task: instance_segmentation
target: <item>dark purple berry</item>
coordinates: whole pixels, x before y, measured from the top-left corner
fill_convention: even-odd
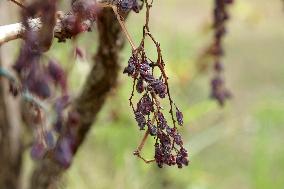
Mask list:
[[[49,97],[50,97],[51,93],[50,86],[49,88],[48,82],[46,78],[47,77],[43,77],[39,78],[35,78],[35,80],[29,80],[28,83],[28,88],[31,92],[35,94],[39,97],[45,99]]]
[[[141,63],[139,67],[139,71],[141,76],[146,82],[150,83],[154,81],[155,79],[152,73],[151,67],[150,66],[148,62],[146,61],[142,63]]]
[[[137,14],[140,11],[141,7],[140,8],[138,1],[140,0],[118,0],[118,6],[120,10],[124,11],[128,11],[132,10],[136,12]]]
[[[55,144],[55,139],[51,131],[47,131],[45,134],[45,141],[47,145],[48,150],[49,149],[53,149],[55,147],[56,143]]]
[[[158,120],[158,125],[159,129],[163,129],[162,130],[168,127],[167,122],[164,116],[161,112],[158,112],[157,116]]]
[[[137,122],[140,129],[140,130],[144,130],[145,129],[146,121],[146,120],[144,116],[141,112],[137,111],[135,113],[135,118]]]
[[[141,112],[144,115],[148,115],[154,110],[153,103],[151,99],[148,94],[145,94],[140,100],[137,105],[137,111]]]
[[[49,63],[47,68],[50,76],[53,80],[55,84],[61,86],[62,89],[65,90],[66,90],[67,86],[67,80],[65,72],[61,66],[56,61],[52,60]]]
[[[157,127],[156,126],[152,124],[150,120],[148,120],[147,124],[149,132],[151,136],[156,136],[157,134]]]
[[[214,70],[217,72],[219,72],[223,71],[223,67],[221,63],[219,62],[215,62],[214,66]]]
[[[144,91],[144,87],[143,80],[141,77],[139,77],[136,85],[136,89],[138,93],[142,93]]]
[[[65,137],[61,139],[60,139],[55,150],[55,157],[56,159],[63,167],[68,168],[71,164],[71,163],[73,156],[71,148],[71,142],[69,138]]]
[[[135,72],[136,67],[138,63],[138,59],[133,55],[129,58],[128,62],[128,66],[126,67],[125,68],[123,72],[124,74],[128,74],[129,76],[133,76]]]
[[[217,76],[218,77],[213,78],[211,82],[211,96],[212,98],[217,100],[221,106],[224,105],[225,101],[231,97],[231,93],[225,88],[224,83],[224,82],[221,77]]]
[[[180,134],[179,133],[175,133],[177,134],[174,136],[174,141],[177,145],[182,146],[183,144],[183,142]]]
[[[32,146],[31,153],[31,157],[36,160],[42,159],[46,153],[47,150],[46,149],[45,144],[44,146],[43,141],[35,141],[35,142]]]
[[[179,125],[182,126],[183,124],[183,114],[176,106],[176,117]]]
[[[167,86],[163,83],[164,82],[158,79],[155,80],[150,83],[150,84],[156,94],[161,98],[165,98],[165,97],[167,93]]]

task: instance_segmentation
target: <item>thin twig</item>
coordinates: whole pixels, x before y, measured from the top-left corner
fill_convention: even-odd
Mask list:
[[[8,0],[12,2],[21,8],[25,10],[27,10],[27,9],[24,5],[19,2],[15,0]]]
[[[145,144],[150,133],[149,129],[148,128],[144,135],[139,145],[135,151],[134,150],[133,154],[141,159],[146,163],[150,163],[156,161],[154,160],[147,160],[143,157],[141,156],[141,152]],[[155,112],[153,117],[151,121],[151,125],[152,124],[155,122],[157,115],[157,113]]]
[[[124,23],[121,18],[120,13],[119,15],[118,10],[116,6],[111,6],[115,14],[124,33],[127,38],[127,39],[131,46],[133,52],[134,51],[136,50],[136,47],[126,27]]]

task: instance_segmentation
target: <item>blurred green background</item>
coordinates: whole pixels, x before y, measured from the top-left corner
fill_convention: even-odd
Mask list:
[[[224,58],[226,83],[233,93],[233,99],[223,108],[218,107],[216,103],[209,99],[209,89],[210,71],[198,72],[198,57],[204,48],[210,43],[212,36],[210,28],[213,0],[156,0],[152,9],[151,24],[152,32],[161,43],[167,70],[170,78],[170,86],[177,105],[183,110],[185,117],[185,125],[181,130],[190,155],[190,165],[182,169],[171,167],[160,169],[154,164],[146,164],[132,155],[133,151],[137,146],[143,134],[137,128],[131,109],[128,105],[128,100],[131,90],[131,79],[121,73],[117,89],[112,92],[106,105],[100,113],[98,119],[78,153],[70,170],[67,171],[62,188],[73,189],[149,189],[246,189],[284,189],[284,183],[284,8],[282,0],[237,0],[230,10],[232,18],[228,25],[229,34],[224,41],[226,54]],[[55,43],[49,54],[56,57],[67,66],[74,64],[71,74],[70,84],[74,90],[74,94],[79,91],[91,64],[91,56],[96,50],[96,40],[90,44],[90,38],[96,38],[95,32],[83,34],[78,42],[78,46],[85,50],[87,55],[85,59],[75,61],[69,58],[72,50],[72,44],[68,45]],[[131,14],[127,22],[128,30],[138,44],[141,34],[145,13],[140,14]],[[121,63],[122,68],[126,65],[130,52],[130,48],[128,44],[124,50]],[[143,152],[150,159],[153,155],[153,147],[150,140]],[[149,53],[154,55],[150,46]],[[30,161],[28,154],[25,161]]]

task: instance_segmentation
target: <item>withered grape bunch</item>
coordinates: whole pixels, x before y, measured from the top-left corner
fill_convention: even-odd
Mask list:
[[[225,101],[231,97],[231,92],[226,88],[224,80],[222,74],[223,70],[223,66],[222,61],[221,59],[224,54],[223,46],[222,45],[223,39],[227,31],[226,30],[226,21],[229,19],[228,6],[232,4],[234,0],[215,0],[215,5],[213,13],[213,18],[214,18],[213,22],[214,34],[214,39],[210,52],[212,55],[214,59],[214,76],[211,81],[211,96],[212,98],[217,100],[220,105],[224,105]]]
[[[139,47],[134,49],[132,54],[128,61],[128,65],[124,68],[124,73],[133,78],[133,88],[130,99],[130,106],[132,107],[135,119],[140,130],[146,130],[145,135],[140,145],[133,154],[141,158],[147,163],[155,161],[160,168],[161,168],[165,165],[171,166],[176,165],[181,168],[189,163],[187,150],[184,147],[182,138],[178,130],[178,125],[183,126],[183,114],[174,103],[171,97],[168,82],[168,78],[165,71],[165,64],[162,55],[160,45],[151,33],[148,25],[149,21],[149,14],[152,4],[149,4],[146,0],[146,23],[143,28],[143,37]],[[154,160],[147,160],[141,156],[141,151],[148,135],[151,135],[155,140]],[[152,61],[147,55],[144,48],[145,38],[149,37],[156,47],[158,57],[156,61]],[[169,114],[171,118],[170,123],[166,119],[165,112],[168,112],[161,106],[161,102],[167,98],[170,106]],[[141,98],[135,105],[133,102],[133,97],[136,92]],[[157,77],[155,73],[159,72]]]

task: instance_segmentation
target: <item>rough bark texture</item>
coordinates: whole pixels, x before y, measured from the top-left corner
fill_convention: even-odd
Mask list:
[[[73,105],[74,109],[80,114],[80,122],[77,130],[76,131],[76,140],[75,153],[83,142],[91,126],[95,120],[97,114],[101,109],[106,99],[109,92],[115,85],[117,80],[119,68],[119,53],[124,43],[124,41],[120,27],[112,10],[103,10],[97,21],[99,37],[99,47],[96,55],[94,58],[94,65],[87,79],[81,95],[76,100]],[[31,189],[53,189],[57,188],[58,182],[65,169],[56,162],[52,156],[46,158],[38,164],[34,171],[31,182]]]
[[[20,130],[19,125],[17,120],[21,116],[17,117],[17,110],[14,111],[12,108],[15,108],[15,102],[11,102],[11,100],[8,96],[7,83],[5,83],[3,79],[0,78],[0,188],[7,189],[15,189],[19,188],[20,184],[20,180],[22,160],[22,152],[20,140]],[[0,66],[2,66],[1,57],[0,55]]]

